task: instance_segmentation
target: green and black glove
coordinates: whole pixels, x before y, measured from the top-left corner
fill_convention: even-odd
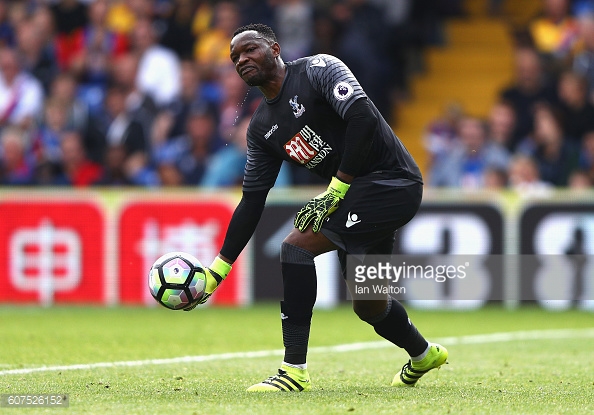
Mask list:
[[[195,308],[197,305],[205,303],[231,271],[232,266],[217,256],[209,267],[205,268],[204,271],[206,278],[206,285],[204,293],[200,299],[190,304],[188,307],[184,308],[184,311],[189,311]]]
[[[337,209],[340,201],[345,197],[346,193],[350,187],[350,184],[344,183],[340,179],[333,177],[326,191],[320,194],[307,203],[296,215],[294,225],[300,232],[304,232],[311,223],[313,222],[312,231],[317,233],[320,229],[324,220]]]

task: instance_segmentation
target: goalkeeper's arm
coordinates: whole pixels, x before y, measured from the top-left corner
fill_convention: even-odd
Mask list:
[[[336,177],[346,183],[350,183],[360,172],[372,147],[373,137],[377,128],[377,118],[370,105],[369,101],[365,98],[361,98],[354,102],[347,111],[344,118],[347,122],[347,126],[345,134],[345,147],[339,168]]]
[[[197,304],[201,304],[207,301],[208,299],[230,272],[232,265],[246,245],[254,232],[261,217],[264,208],[268,190],[244,192],[241,200],[233,214],[228,227],[223,245],[219,254],[214,260],[210,266],[206,268],[206,286],[204,296],[196,303],[186,309],[188,311],[194,308]]]

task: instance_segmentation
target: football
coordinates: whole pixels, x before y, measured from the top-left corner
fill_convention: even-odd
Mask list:
[[[158,258],[154,263],[150,269],[148,279],[148,284],[150,292],[154,299],[160,304],[168,309],[177,310],[183,309],[201,299],[204,293],[206,283],[204,271],[203,267],[197,258],[189,254],[182,252],[170,252]]]

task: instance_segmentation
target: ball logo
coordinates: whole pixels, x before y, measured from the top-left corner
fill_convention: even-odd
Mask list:
[[[349,83],[342,81],[338,83],[337,83],[334,88],[334,94],[335,98],[341,101],[343,101],[347,99],[353,94],[354,90],[352,86]]]

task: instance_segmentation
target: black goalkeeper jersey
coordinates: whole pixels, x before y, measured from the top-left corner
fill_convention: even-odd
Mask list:
[[[243,191],[267,190],[273,186],[283,160],[305,167],[322,177],[330,180],[338,170],[345,147],[345,133],[347,125],[344,116],[353,102],[366,96],[353,74],[339,59],[329,55],[317,55],[286,63],[286,75],[279,95],[271,100],[263,99],[252,117],[247,134],[247,158],[243,186]],[[407,150],[374,105],[369,103],[378,120],[371,148],[358,174],[362,176],[375,171],[393,171],[400,177],[422,182],[420,170]]]

